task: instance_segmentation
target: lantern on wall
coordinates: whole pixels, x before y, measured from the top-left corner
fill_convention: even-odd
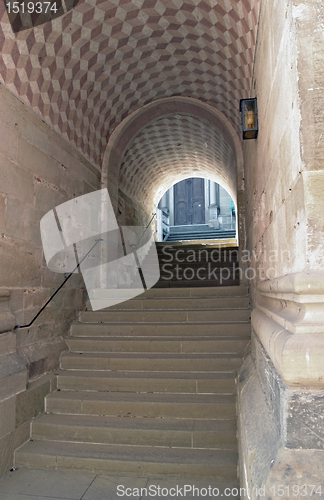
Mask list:
[[[242,124],[242,130],[243,140],[252,139],[256,139],[258,134],[258,123],[257,102],[257,98],[251,98],[247,99],[240,99],[240,108]]]

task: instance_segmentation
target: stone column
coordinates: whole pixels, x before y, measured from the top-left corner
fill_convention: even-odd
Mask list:
[[[299,489],[298,497],[312,497],[309,487],[302,494],[302,484],[323,485],[322,471],[324,459],[324,264],[324,122],[322,118],[324,103],[323,82],[323,30],[324,6],[321,0],[269,2],[262,2],[255,60],[255,66],[251,92],[258,97],[259,121],[259,135],[257,141],[245,141],[245,162],[247,241],[249,252],[249,265],[258,271],[256,277],[250,280],[252,307],[252,332],[251,353],[246,359],[238,378],[238,419],[241,487],[246,489],[241,499],[279,498],[278,485],[282,486],[286,498],[293,496],[293,487]],[[258,493],[263,486],[266,490],[264,494]]]
[[[216,185],[214,182],[210,181],[209,188],[209,198],[210,198],[209,202],[210,206],[216,205],[217,204],[216,191]]]

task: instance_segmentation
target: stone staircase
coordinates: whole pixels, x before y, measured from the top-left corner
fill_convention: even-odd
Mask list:
[[[176,241],[205,240],[209,239],[214,240],[231,238],[235,238],[236,234],[236,229],[217,229],[210,227],[206,224],[201,224],[199,225],[175,226],[170,226],[170,231],[165,241]]]
[[[94,312],[87,310],[80,313],[80,321],[72,325],[71,334],[67,341],[70,351],[63,353],[57,379],[58,390],[46,397],[46,413],[33,421],[30,440],[15,452],[15,466],[72,470],[125,475],[211,480],[237,483],[237,473],[235,377],[240,365],[250,337],[250,312],[246,286],[234,286],[220,288],[152,289],[133,299],[110,308]]]
[[[223,247],[218,244],[206,244],[176,243],[169,244],[164,242],[156,244],[160,268],[160,280],[156,283],[155,288],[159,288],[166,287],[170,288],[174,287],[178,288],[183,287],[205,287],[234,286],[240,284],[239,261],[239,250],[237,246]]]

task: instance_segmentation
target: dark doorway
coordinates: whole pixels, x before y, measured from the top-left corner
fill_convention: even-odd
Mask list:
[[[205,206],[204,183],[204,179],[200,178],[189,178],[191,179],[186,179],[176,184],[174,188],[174,214],[175,218],[174,223],[176,225],[186,225],[205,224]]]

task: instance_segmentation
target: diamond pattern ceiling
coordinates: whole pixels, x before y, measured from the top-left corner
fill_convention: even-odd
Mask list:
[[[0,43],[1,47],[0,76],[2,82],[32,108],[51,126],[79,149],[95,164],[100,167],[109,135],[120,122],[133,111],[153,100],[176,95],[195,97],[216,107],[223,112],[238,131],[239,125],[238,99],[249,95],[251,80],[258,12],[259,0],[80,0],[76,7],[65,15],[41,26],[14,34],[10,26],[4,3],[0,1]]]
[[[230,189],[232,195],[236,200],[236,160],[235,153],[224,134],[217,128],[209,122],[203,119],[176,113],[174,116],[163,117],[153,121],[136,135],[125,152],[119,174],[119,186],[129,197],[148,210],[152,207],[148,204],[156,205],[163,194],[170,186],[179,180],[188,177],[205,177],[220,183]],[[163,185],[167,179],[167,186]]]

